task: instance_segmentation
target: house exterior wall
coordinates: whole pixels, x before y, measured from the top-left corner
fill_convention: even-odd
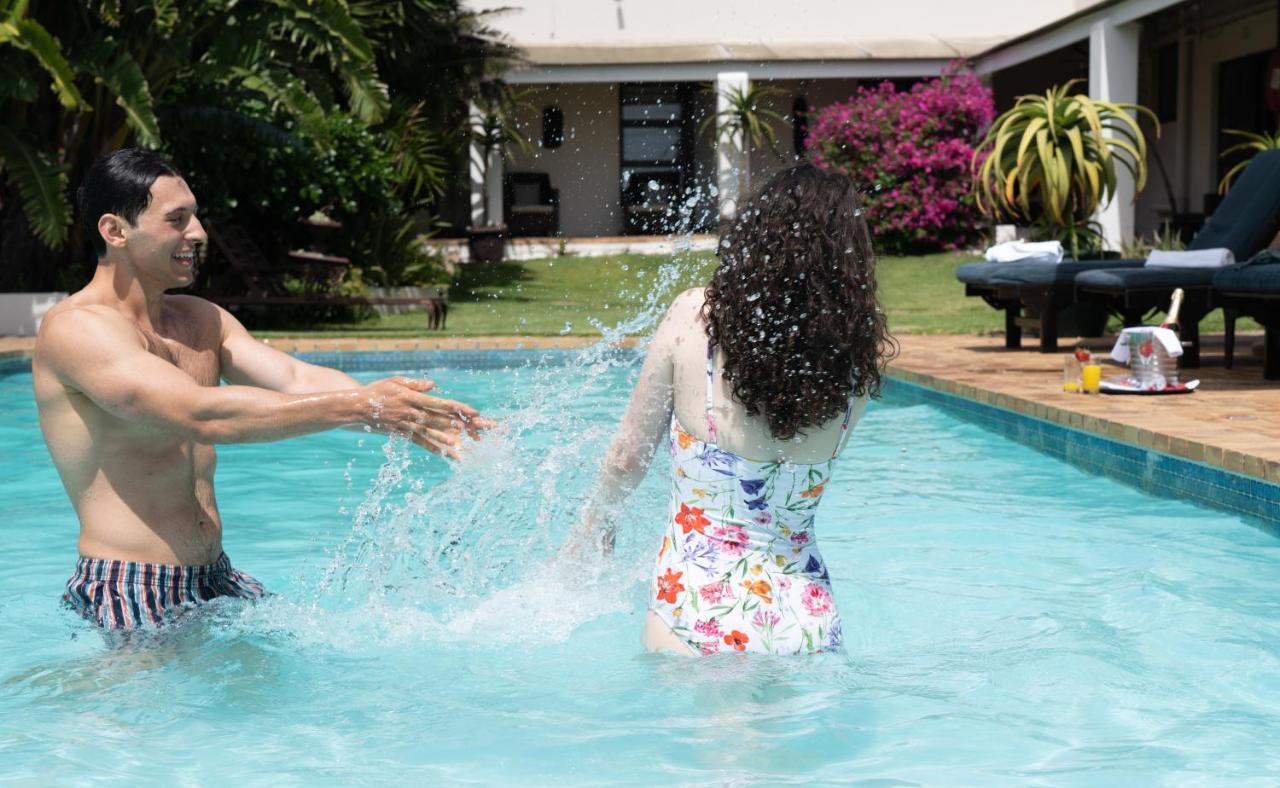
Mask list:
[[[619,100],[617,86],[612,84],[585,84],[581,85],[552,85],[529,88],[521,96],[522,109],[516,120],[533,144],[528,155],[517,152],[507,161],[506,172],[537,172],[549,174],[552,187],[560,189],[560,234],[572,236],[604,236],[621,234],[623,223],[620,208]],[[542,148],[542,111],[547,106],[556,106],[564,112],[564,142],[559,148]]]
[[[1255,53],[1269,51],[1277,47],[1277,19],[1274,3],[1245,7],[1226,19],[1207,18],[1198,33],[1176,28],[1149,37],[1144,43],[1141,103],[1150,106],[1154,103],[1158,80],[1153,61],[1159,45],[1180,42],[1182,58],[1177,120],[1162,123],[1159,141],[1149,132],[1148,139],[1158,150],[1168,171],[1180,212],[1200,213],[1207,197],[1217,191],[1218,69],[1222,62]],[[1136,206],[1135,230],[1138,235],[1148,237],[1160,230],[1169,200],[1153,159],[1149,157],[1149,181]],[[1151,131],[1151,123],[1144,122],[1144,128]]]
[[[621,204],[619,93],[617,84],[572,84],[523,87],[516,122],[525,133],[531,149],[526,153],[513,151],[505,164],[505,172],[545,172],[560,191],[560,231],[565,236],[604,236],[622,234],[624,225]],[[793,148],[791,115],[794,97],[804,95],[813,114],[831,103],[847,100],[857,88],[858,80],[774,80],[760,83],[780,91],[766,99],[764,106],[787,119],[771,123],[778,140],[778,156],[766,148],[752,149],[750,188],[757,188],[774,173],[796,161]],[[715,181],[714,131],[699,131],[694,140],[694,168],[690,180],[699,187],[700,215],[714,215],[714,198],[709,189]],[[553,105],[564,111],[564,145],[550,150],[542,146],[542,110]],[[698,95],[691,111],[696,119],[709,116],[714,106],[711,95]]]

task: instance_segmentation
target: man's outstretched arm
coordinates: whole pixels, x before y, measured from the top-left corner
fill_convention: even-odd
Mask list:
[[[124,420],[147,425],[204,444],[266,442],[360,423],[382,432],[404,434],[429,451],[455,456],[461,417],[476,419],[476,411],[462,404],[425,395],[431,384],[397,377],[355,388],[295,395],[251,386],[203,386],[175,366],[147,352],[136,330],[125,318],[93,310],[66,310],[45,321],[35,350],[41,361],[68,387],[84,394],[106,411]]]
[[[290,394],[303,394],[359,388],[361,384],[345,373],[338,370],[305,362],[253,338],[238,320],[223,308],[214,306],[219,314],[221,333],[221,361],[222,375],[229,383],[259,387]],[[495,426],[492,421],[482,418],[471,408],[464,405],[460,411],[455,409],[461,428],[477,439],[481,430]],[[441,410],[460,403],[439,399]]]

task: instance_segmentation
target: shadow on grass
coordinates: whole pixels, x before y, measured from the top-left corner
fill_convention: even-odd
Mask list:
[[[516,286],[534,279],[525,266],[515,263],[495,263],[493,264],[465,264],[460,266],[450,288],[449,299],[453,303],[491,301],[493,291],[502,290],[502,300],[527,302],[531,299],[515,291]]]

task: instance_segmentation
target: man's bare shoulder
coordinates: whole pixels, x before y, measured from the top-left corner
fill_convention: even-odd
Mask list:
[[[138,348],[143,347],[142,339],[130,321],[114,309],[88,300],[75,300],[73,296],[52,307],[42,319],[33,351],[36,362],[56,365],[68,356],[77,357],[101,352],[105,348],[124,346]]]

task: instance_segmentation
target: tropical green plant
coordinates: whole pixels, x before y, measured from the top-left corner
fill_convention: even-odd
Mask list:
[[[976,151],[970,165],[978,209],[991,218],[1030,221],[1039,237],[1061,240],[1075,259],[1084,251],[1099,251],[1102,244],[1101,229],[1092,217],[1117,194],[1117,163],[1133,176],[1136,192],[1144,188],[1147,176],[1145,136],[1130,111],[1148,116],[1159,134],[1159,122],[1154,113],[1140,105],[1097,101],[1072,91],[1081,80],[1072,80],[1043,94],[1018,97],[1015,106],[997,118]]]
[[[750,187],[749,158],[751,150],[766,145],[777,154],[777,136],[771,122],[785,123],[785,117],[764,105],[767,99],[782,92],[777,88],[750,82],[747,86],[729,86],[720,90],[711,84],[706,90],[725,104],[724,108],[704,118],[699,126],[700,133],[715,129],[715,143],[726,147],[738,159],[739,193],[745,197]]]
[[[1253,151],[1254,153],[1231,168],[1221,179],[1218,186],[1219,193],[1224,195],[1229,191],[1231,183],[1238,174],[1244,170],[1257,152],[1280,149],[1280,130],[1273,134],[1249,132],[1235,129],[1225,129],[1224,133],[1245,139],[1221,152],[1220,158],[1224,158],[1238,152],[1244,152]]]
[[[224,209],[219,218],[253,225],[252,211],[274,209],[279,236],[285,214],[309,215],[316,206],[346,200],[337,180],[309,177],[306,169],[335,150],[333,116],[348,117],[374,135],[373,146],[389,157],[390,177],[383,177],[383,155],[373,155],[381,201],[400,224],[421,212],[432,213],[466,147],[457,134],[467,126],[467,100],[478,82],[507,67],[515,53],[483,24],[487,14],[467,11],[460,0],[205,0],[197,4],[165,0],[0,0],[0,289],[66,287],[80,280],[89,261],[81,253],[80,231],[71,224],[70,188],[95,158],[128,143],[166,150],[182,169],[222,181],[221,193],[201,179],[194,183],[204,203]],[[259,186],[259,173],[282,169],[299,174],[297,180]],[[216,172],[214,162],[235,160],[245,166]],[[391,234],[415,244],[415,232]],[[231,175],[246,168],[253,176],[236,180]]]

